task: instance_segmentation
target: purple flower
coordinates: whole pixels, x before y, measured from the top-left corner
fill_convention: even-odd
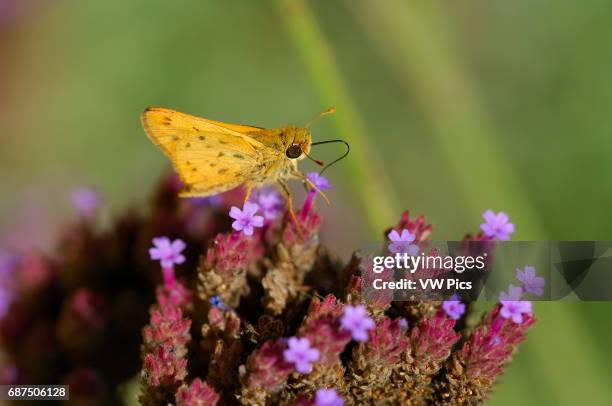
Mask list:
[[[505,301],[500,303],[502,303],[502,307],[500,311],[500,315],[505,318],[511,318],[514,323],[519,324],[523,323],[523,314],[532,314],[532,301]]]
[[[465,312],[466,306],[459,299],[457,295],[454,295],[448,299],[444,301],[442,306],[447,316],[457,321]]]
[[[368,316],[364,305],[360,305],[354,306],[348,305],[345,306],[343,315],[340,320],[342,328],[343,328],[351,332],[352,337],[355,341],[364,342],[368,340],[368,330],[375,328],[375,323],[373,319]]]
[[[89,219],[93,218],[97,213],[102,203],[101,195],[93,189],[85,187],[74,189],[71,196],[71,201],[73,206],[84,218]]]
[[[523,292],[522,288],[520,287],[515,286],[511,284],[508,288],[508,292],[500,292],[499,297],[500,302],[505,301],[518,301],[521,299]]]
[[[322,191],[325,190],[329,190],[333,187],[332,186],[328,179],[320,175],[319,173],[315,172],[309,172],[306,176],[316,187],[318,189]]]
[[[302,221],[306,220],[314,205],[314,201],[318,191],[328,190],[332,188],[331,183],[324,177],[320,175],[316,172],[309,172],[306,176],[315,186],[317,188],[312,188],[308,193],[304,202],[301,212],[300,217]]]
[[[178,239],[171,241],[166,237],[158,237],[153,239],[153,243],[154,247],[149,249],[149,255],[152,260],[159,260],[162,268],[167,269],[173,268],[175,264],[180,264],[184,262],[185,258],[181,253],[186,248],[186,244],[182,240]]]
[[[315,406],[343,406],[344,402],[341,396],[338,395],[335,389],[320,389],[316,391],[315,398]]]
[[[310,373],[312,370],[312,363],[318,361],[320,357],[320,353],[319,350],[310,346],[310,342],[308,338],[302,338],[292,337],[288,339],[288,348],[283,351],[284,360],[289,363],[293,363],[297,371],[301,373]]]
[[[516,277],[521,283],[524,290],[533,294],[537,296],[542,296],[544,292],[545,278],[536,276],[536,271],[534,267],[530,266],[525,266],[523,273],[518,267],[516,270]]]
[[[402,229],[401,235],[397,230],[392,230],[388,235],[388,237],[391,242],[388,246],[389,251],[393,253],[406,253],[412,256],[416,256],[419,252],[419,248],[417,244],[412,244],[416,237],[408,229]]]
[[[480,228],[487,237],[493,237],[502,241],[509,240],[512,233],[514,233],[514,224],[510,223],[508,216],[505,212],[494,213],[492,210],[488,210],[483,213],[483,217],[486,223],[481,224]]]
[[[258,202],[263,214],[264,218],[268,220],[272,220],[276,218],[280,212],[283,206],[282,200],[279,194],[273,191],[262,192],[258,195]]]
[[[510,285],[507,293],[502,291],[499,296],[500,302],[502,306],[500,313],[501,316],[506,319],[510,318],[515,323],[520,325],[523,321],[523,314],[532,314],[532,302],[528,301],[520,300],[523,292],[521,287],[517,287],[513,285]]]
[[[245,235],[249,236],[253,235],[254,227],[262,227],[264,223],[264,217],[255,215],[255,214],[259,209],[259,204],[250,202],[246,201],[242,210],[235,206],[232,206],[228,215],[235,220],[232,224],[233,229],[237,231],[242,231]]]

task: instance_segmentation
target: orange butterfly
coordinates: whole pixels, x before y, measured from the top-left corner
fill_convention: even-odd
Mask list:
[[[170,159],[185,186],[180,193],[181,197],[208,196],[223,192],[241,185],[246,185],[245,202],[249,198],[252,188],[270,184],[278,185],[287,198],[290,215],[297,224],[292,205],[291,193],[286,181],[290,179],[298,179],[318,190],[314,184],[298,169],[298,161],[308,157],[318,164],[323,165],[321,161],[310,158],[309,154],[311,146],[331,142],[346,142],[339,140],[335,140],[313,143],[308,124],[304,127],[290,126],[272,129],[218,122],[159,107],[149,107],[142,114],[141,119],[145,130],[151,141],[161,149]],[[322,112],[319,116],[333,113],[336,109],[332,108]],[[348,155],[348,148],[346,153],[332,164]],[[319,191],[327,201],[325,195]]]

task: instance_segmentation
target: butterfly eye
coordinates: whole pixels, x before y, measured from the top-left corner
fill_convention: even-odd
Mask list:
[[[289,147],[286,151],[286,156],[291,159],[295,159],[301,156],[302,154],[302,150],[300,146],[296,144],[294,144]]]

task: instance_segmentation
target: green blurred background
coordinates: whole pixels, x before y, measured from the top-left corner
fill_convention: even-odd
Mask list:
[[[138,118],[144,107],[157,104],[213,119],[269,127],[304,123],[328,106],[336,106],[339,112],[313,126],[314,139],[345,138],[354,147],[351,156],[328,173],[335,186],[327,213],[326,242],[343,257],[369,239],[380,239],[380,232],[395,221],[403,208],[428,216],[437,239],[458,239],[467,231],[477,231],[484,209],[507,210],[517,228],[516,239],[610,240],[612,217],[607,214],[611,203],[612,91],[612,3],[605,1],[391,1],[348,0],[344,1],[68,0],[0,0],[0,228],[0,243],[10,248],[48,246],[59,225],[72,214],[67,200],[71,188],[86,184],[98,188],[106,196],[106,218],[131,202],[144,202],[167,162],[145,137]],[[605,405],[612,399],[612,334],[609,303],[564,303],[536,303],[539,321],[494,393],[491,405]],[[318,149],[316,157],[328,159],[340,152],[332,147]]]

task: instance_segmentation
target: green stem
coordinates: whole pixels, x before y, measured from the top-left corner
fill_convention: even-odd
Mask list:
[[[386,174],[375,147],[369,140],[366,134],[365,127],[349,94],[345,83],[334,60],[333,53],[318,26],[315,18],[307,3],[301,0],[274,0],[273,2],[278,8],[284,23],[324,106],[335,106],[339,109],[334,121],[335,129],[341,137],[351,144],[351,154],[347,162],[353,191],[361,202],[363,211],[372,236],[379,236],[382,230],[394,224],[400,213],[394,188]]]
[[[430,132],[457,180],[471,215],[476,216],[487,208],[502,208],[510,214],[517,226],[518,238],[531,239],[546,238],[546,233],[535,210],[530,204],[508,157],[494,136],[496,132],[490,122],[469,78],[455,54],[453,41],[436,3],[428,1],[361,1],[346,1],[347,9],[353,12],[356,19],[381,52],[407,93],[418,95],[423,114],[429,118]]]

